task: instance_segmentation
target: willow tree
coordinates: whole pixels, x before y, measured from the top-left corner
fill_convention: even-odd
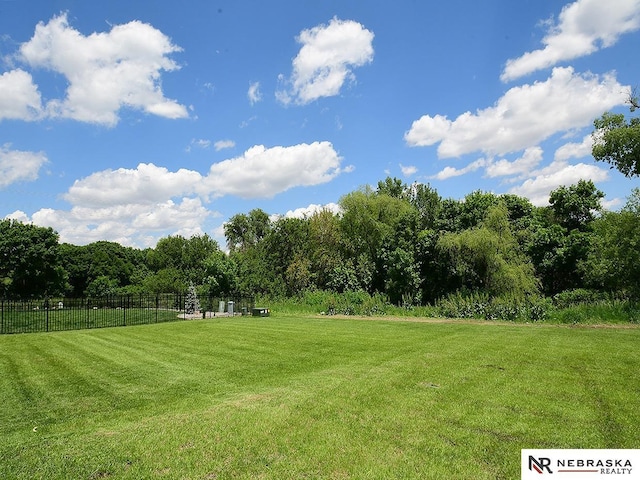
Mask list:
[[[509,225],[508,214],[505,205],[497,205],[490,208],[484,221],[480,226],[457,233],[450,232],[442,235],[437,244],[438,250],[449,263],[452,275],[458,279],[459,286],[472,291],[482,291],[494,296],[510,295],[519,296],[537,293],[539,288],[532,264],[521,251]]]
[[[409,202],[405,200],[374,191],[367,186],[357,191],[349,193],[340,199],[340,206],[342,210],[342,215],[340,219],[340,231],[346,258],[353,262],[354,272],[361,281],[361,287],[371,293],[384,290],[384,263],[381,257],[386,239],[394,233],[396,225],[406,212],[413,208]]]

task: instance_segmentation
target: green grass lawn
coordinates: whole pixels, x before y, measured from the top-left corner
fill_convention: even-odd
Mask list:
[[[640,448],[640,328],[600,328],[484,323],[425,323],[405,321],[286,317],[236,317],[95,330],[0,336],[0,479],[224,479],[228,478],[311,479],[371,478],[386,479],[519,479],[521,448]]]

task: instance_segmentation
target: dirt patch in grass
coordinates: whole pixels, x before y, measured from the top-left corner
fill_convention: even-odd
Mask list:
[[[250,407],[255,405],[262,404],[270,400],[271,400],[272,396],[268,394],[260,393],[251,394],[243,395],[237,398],[232,399],[228,403],[234,407]]]

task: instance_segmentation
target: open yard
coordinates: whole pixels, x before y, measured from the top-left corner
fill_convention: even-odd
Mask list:
[[[640,448],[640,328],[605,328],[461,322],[433,322],[287,317],[242,317],[199,320],[121,328],[0,336],[0,479],[103,479],[350,478],[519,479],[521,448]]]

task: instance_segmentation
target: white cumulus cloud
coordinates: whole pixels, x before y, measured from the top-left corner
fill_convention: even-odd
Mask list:
[[[531,147],[526,149],[521,157],[513,161],[503,159],[493,162],[488,163],[486,167],[486,177],[494,177],[520,175],[527,175],[534,170],[543,159],[543,149],[537,146],[535,147]]]
[[[439,158],[450,158],[477,151],[493,156],[519,151],[538,144],[554,134],[587,126],[597,116],[617,105],[622,105],[627,98],[628,88],[619,84],[613,75],[576,74],[571,67],[556,67],[546,81],[511,88],[492,106],[474,113],[465,112],[452,121],[441,115],[432,116],[426,115],[413,122],[411,128],[405,135],[405,140],[409,146],[426,146],[440,143],[437,150]]]
[[[341,168],[342,159],[328,141],[284,147],[280,146],[269,148],[260,145],[252,147],[241,156],[213,164],[206,176],[188,168],[175,171],[149,163],[141,163],[135,168],[110,169],[97,172],[75,181],[63,198],[71,204],[70,210],[42,209],[32,214],[31,219],[22,211],[13,212],[12,217],[57,229],[62,241],[77,244],[83,244],[105,239],[128,245],[151,246],[162,236],[177,234],[188,237],[194,234],[202,234],[205,220],[220,215],[204,205],[212,198],[231,195],[247,198],[269,198],[294,187],[315,185],[327,182],[341,173],[351,171],[351,167]]]
[[[342,208],[338,204],[334,203],[329,203],[324,205],[315,204],[311,204],[306,207],[302,207],[292,210],[287,211],[284,217],[287,218],[296,218],[303,219],[312,217],[315,214],[324,211],[328,211],[334,214],[342,214]]]
[[[532,172],[531,177],[518,186],[512,188],[509,192],[514,194],[528,198],[534,205],[541,206],[547,205],[550,192],[560,186],[565,185],[571,185],[576,183],[582,179],[592,180],[594,182],[600,182],[608,179],[608,171],[595,165],[580,163],[575,165],[571,165],[563,161],[554,161],[548,166],[536,172]]]
[[[113,126],[119,121],[118,111],[124,107],[142,110],[151,114],[174,119],[188,117],[186,107],[164,96],[160,82],[161,72],[177,70],[179,66],[168,55],[181,50],[165,35],[151,25],[136,21],[114,26],[109,32],[92,33],[87,37],[69,25],[67,15],[64,13],[53,18],[47,23],[39,23],[32,38],[20,47],[19,58],[33,68],[43,68],[64,75],[68,82],[66,98],[49,100],[46,106],[48,116],[70,118],[80,121]]]
[[[0,120],[5,119],[34,120],[40,117],[42,110],[41,96],[36,85],[33,82],[31,74],[19,69],[3,73],[0,77]]]
[[[640,28],[640,0],[617,0],[613,1],[593,0],[579,0],[562,8],[558,22],[549,22],[549,31],[542,41],[544,48],[526,53],[519,58],[508,60],[501,76],[502,81],[510,81],[539,70],[551,67],[561,62],[588,55],[598,50],[615,44],[620,36]]]
[[[198,198],[183,198],[178,201],[167,200],[153,204],[125,204],[94,208],[76,205],[68,211],[45,208],[34,213],[30,219],[33,223],[43,226],[50,226],[60,233],[60,241],[76,244],[85,244],[100,240],[107,240],[134,246],[153,246],[158,239],[169,234],[180,234],[187,237],[203,233],[201,226],[206,219],[215,214],[206,208]]]
[[[418,168],[414,166],[405,166],[401,164],[399,164],[401,170],[403,175],[406,177],[408,177],[415,174],[418,170]]]
[[[0,146],[0,189],[14,183],[22,181],[32,181],[37,179],[41,168],[45,164],[49,162],[44,152],[35,152],[14,150],[10,150],[10,145]]]
[[[355,80],[353,69],[371,63],[374,55],[373,42],[374,34],[359,23],[351,20],[341,20],[335,17],[326,25],[321,25],[302,31],[296,40],[303,45],[292,63],[293,70],[290,78],[286,82],[282,76],[280,81],[285,81],[288,88],[277,92],[277,99],[286,104],[292,101],[298,104],[306,104],[319,98],[338,95],[345,82]]]
[[[206,193],[216,196],[233,195],[245,198],[270,198],[293,187],[317,185],[328,182],[344,171],[340,166],[342,159],[337,153],[330,142],[322,141],[285,147],[279,146],[268,148],[261,145],[257,145],[249,149],[241,156],[213,164],[204,183]]]
[[[252,147],[239,157],[212,164],[206,177],[194,170],[182,169],[173,172],[164,167],[142,163],[133,169],[104,170],[75,181],[64,197],[70,203],[87,207],[111,207],[119,205],[153,205],[171,198],[186,196],[217,197],[232,195],[248,198],[270,198],[293,187],[315,185],[328,182],[342,172],[349,171],[349,167],[342,169],[340,165],[342,160],[329,142],[316,142],[285,147],[280,146],[269,148],[259,145]]]
[[[584,137],[581,143],[568,143],[558,148],[555,153],[554,160],[561,161],[567,160],[573,158],[583,158],[591,155],[593,143],[593,138],[591,134]]]
[[[435,175],[434,175],[429,178],[440,180],[444,180],[464,175],[468,173],[476,171],[482,167],[486,166],[487,162],[485,159],[479,159],[462,168],[458,169],[454,167],[448,166],[443,169]]]
[[[75,205],[100,206],[130,204],[153,204],[177,196],[186,195],[195,192],[202,180],[202,176],[197,172],[185,169],[180,169],[176,172],[172,172],[164,167],[158,167],[151,163],[147,164],[141,163],[134,169],[121,168],[116,170],[107,170],[95,173],[83,179],[75,181],[65,196],[66,200]]]

